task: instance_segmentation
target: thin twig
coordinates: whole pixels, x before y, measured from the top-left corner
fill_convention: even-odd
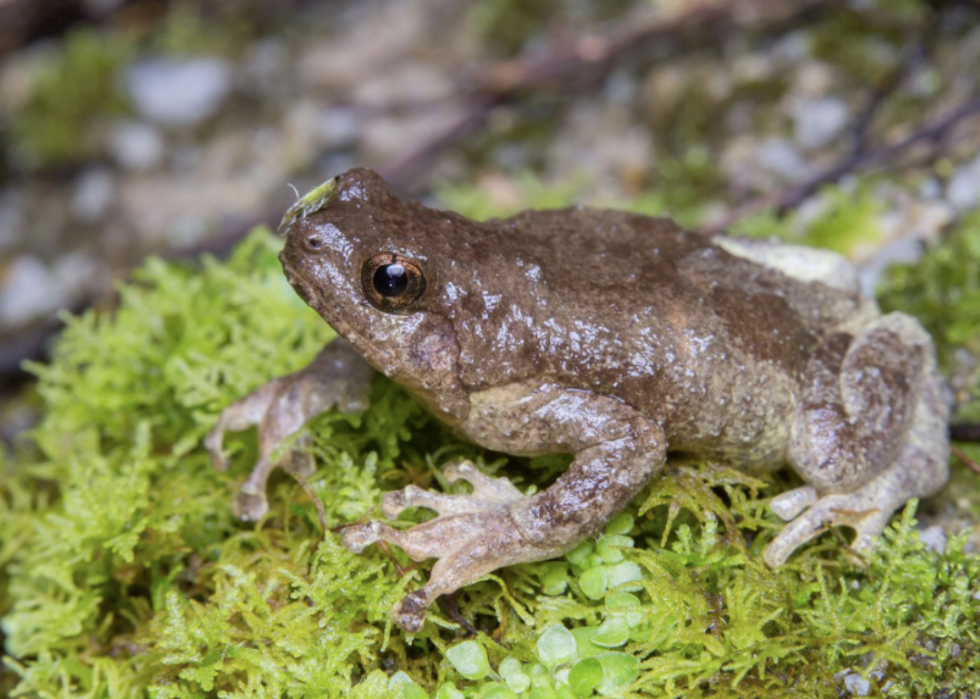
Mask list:
[[[897,66],[886,75],[872,91],[865,105],[856,116],[852,130],[853,154],[858,155],[867,152],[870,147],[868,136],[871,127],[878,113],[889,97],[897,91],[909,76],[924,61],[928,54],[926,35],[936,25],[933,20],[914,43],[907,45]]]
[[[470,634],[475,637],[479,632],[461,613],[458,606],[458,600],[464,591],[460,589],[452,593],[442,595],[437,598],[440,607],[450,618]]]
[[[328,529],[326,525],[325,510],[323,503],[316,493],[306,480],[301,476],[293,471],[289,471],[290,475],[294,478],[314,504],[317,511],[318,518],[321,529],[321,534],[313,548],[312,553],[316,552],[325,539]]]
[[[719,233],[745,217],[771,209],[776,209],[783,213],[796,207],[821,187],[838,181],[846,175],[882,166],[919,143],[938,139],[963,121],[980,112],[980,98],[969,102],[942,119],[920,128],[907,137],[896,142],[882,146],[867,152],[851,154],[838,163],[797,184],[752,199],[732,209],[724,218],[703,228],[703,232],[710,234]]]
[[[979,464],[968,456],[964,451],[955,445],[951,445],[950,449],[953,455],[954,455],[965,465],[972,471],[977,474],[980,474],[980,464]]]

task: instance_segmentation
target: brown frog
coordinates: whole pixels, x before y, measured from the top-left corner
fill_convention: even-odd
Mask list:
[[[391,612],[398,625],[417,631],[431,602],[502,566],[556,557],[593,535],[663,469],[668,452],[701,454],[755,473],[790,465],[807,485],[775,497],[770,507],[788,523],[763,554],[768,565],[779,566],[800,545],[836,524],[856,530],[855,548],[868,547],[903,502],[936,493],[948,479],[947,412],[931,339],[915,319],[900,313],[880,314],[874,302],[859,293],[855,268],[834,253],[774,242],[695,234],[664,218],[580,207],[524,213],[483,223],[395,198],[377,173],[357,168],[304,196],[287,214],[288,236],[280,258],[291,285],[340,335],[306,369],[267,384],[227,409],[206,442],[219,469],[227,466],[221,449],[224,430],[259,425],[260,459],[235,503],[240,516],[254,521],[266,512],[265,484],[271,469],[294,461],[272,462],[277,445],[324,410],[363,411],[370,379],[377,370],[407,388],[446,424],[480,446],[516,455],[572,453],[573,464],[550,488],[528,497],[506,479],[488,477],[467,463],[447,468],[446,479],[469,481],[472,495],[441,494],[411,486],[384,496],[382,511],[389,519],[415,505],[436,511],[439,517],[402,532],[375,520],[343,529],[343,542],[357,553],[377,540],[396,544],[415,560],[438,558],[427,584],[405,597]]]

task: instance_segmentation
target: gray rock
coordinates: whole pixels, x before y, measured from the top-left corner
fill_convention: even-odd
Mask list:
[[[927,549],[943,555],[947,544],[947,537],[945,532],[941,526],[935,525],[926,528],[918,532],[919,538]]]
[[[85,170],[78,178],[70,203],[70,212],[77,221],[84,223],[95,223],[104,217],[116,196],[116,182],[112,172],[107,169],[99,167]]]
[[[807,163],[797,149],[788,140],[778,137],[770,137],[759,143],[756,153],[757,162],[764,169],[777,174],[791,181],[803,179],[809,170]]]
[[[810,57],[812,53],[812,39],[806,31],[796,30],[785,34],[775,42],[772,48],[768,53],[774,62],[785,66],[799,63]]]
[[[120,122],[110,132],[108,138],[108,148],[113,158],[122,168],[133,171],[143,171],[151,169],[159,165],[165,152],[165,142],[158,129],[144,122]]]
[[[15,327],[68,306],[80,296],[96,288],[101,284],[105,271],[103,266],[84,252],[72,252],[61,257],[50,270],[38,257],[23,254],[12,261],[0,286],[0,326]]]
[[[52,307],[51,281],[49,272],[41,260],[33,256],[19,256],[10,263],[0,289],[0,326],[19,326],[40,314],[48,312],[56,308],[57,304]]]
[[[208,58],[186,59],[152,59],[133,64],[126,73],[126,87],[137,111],[145,118],[169,127],[188,127],[198,124],[216,113],[230,92],[232,85],[232,73],[230,65],[224,61]]]
[[[795,139],[805,149],[816,149],[828,145],[838,136],[849,120],[850,112],[847,105],[842,99],[832,97],[811,100],[801,99],[794,102],[792,109]]]
[[[867,696],[870,691],[870,682],[856,673],[848,673],[843,679],[845,687],[850,694],[856,696]]]
[[[949,181],[946,192],[948,200],[961,212],[974,207],[980,202],[980,156],[958,168]]]
[[[323,110],[319,115],[317,126],[317,133],[321,142],[326,146],[332,148],[340,148],[348,146],[355,142],[360,131],[360,122],[353,109],[341,107],[334,107]]]

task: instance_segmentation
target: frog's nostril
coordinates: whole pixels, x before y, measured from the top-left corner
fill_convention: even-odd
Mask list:
[[[308,248],[315,251],[320,250],[323,246],[323,242],[322,238],[318,235],[314,234],[307,237],[306,242]]]

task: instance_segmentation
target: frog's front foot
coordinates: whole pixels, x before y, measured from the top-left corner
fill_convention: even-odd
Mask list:
[[[462,479],[474,486],[472,495],[447,495],[424,490],[413,485],[385,495],[382,506],[385,517],[396,518],[405,508],[418,506],[433,510],[440,516],[406,530],[397,530],[379,521],[373,521],[345,528],[341,533],[344,544],[357,554],[376,541],[385,541],[400,547],[415,561],[438,558],[427,584],[406,597],[391,610],[393,620],[408,631],[417,631],[422,627],[426,610],[438,596],[452,592],[502,566],[542,558],[542,552],[525,542],[511,515],[513,505],[530,500],[506,479],[486,476],[471,463],[463,462],[448,467],[444,473],[451,483]]]
[[[246,521],[257,521],[267,513],[266,484],[273,469],[281,467],[299,477],[309,476],[314,470],[312,458],[301,450],[305,437],[298,438],[292,448],[283,450],[284,443],[310,419],[334,407],[346,413],[362,412],[367,406],[367,397],[374,370],[343,340],[338,339],[325,347],[307,367],[293,374],[272,380],[226,408],[204,441],[214,467],[222,472],[228,468],[228,460],[222,447],[226,431],[240,431],[254,426],[258,428],[258,459],[249,477],[241,486],[233,505],[236,516]]]

